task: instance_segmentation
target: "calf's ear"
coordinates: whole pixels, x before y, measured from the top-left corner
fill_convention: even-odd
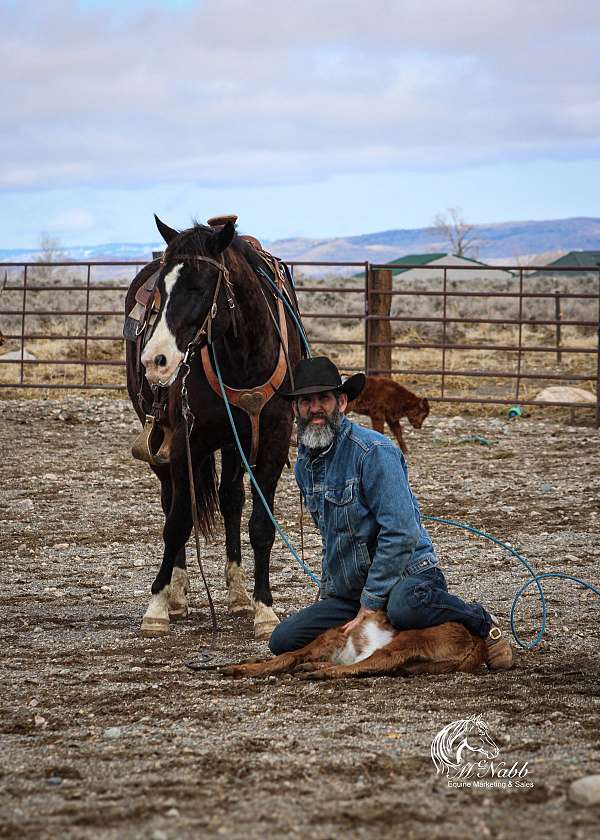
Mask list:
[[[159,232],[166,243],[169,244],[175,237],[179,235],[179,232],[171,228],[161,221],[155,213],[154,216],[156,225]]]

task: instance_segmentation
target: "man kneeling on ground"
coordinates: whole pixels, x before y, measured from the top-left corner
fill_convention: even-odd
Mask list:
[[[345,414],[349,402],[358,396],[365,384],[365,374],[356,374],[343,382],[336,366],[326,356],[300,360],[294,372],[295,389],[285,396],[291,399],[300,438],[295,474],[300,491],[323,540],[320,600],[279,623],[268,644],[274,655],[303,647],[327,629],[345,623],[345,633],[360,625],[371,613],[384,609],[391,624],[398,630],[419,629],[451,621],[460,622],[475,635],[485,638],[488,646],[488,667],[501,670],[512,666],[512,649],[503,637],[494,617],[480,604],[466,602],[449,592],[428,532],[421,523],[419,505],[410,488],[404,455],[386,436],[349,421]]]

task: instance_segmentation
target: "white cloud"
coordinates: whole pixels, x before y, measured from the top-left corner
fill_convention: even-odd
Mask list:
[[[491,0],[475,6],[470,0],[327,0],[254,0],[222,0],[177,11],[153,6],[122,19],[101,8],[81,9],[74,0],[56,0],[46,6],[30,0],[3,6],[0,16],[0,47],[5,60],[0,118],[0,185],[13,191],[84,185],[136,187],[153,184],[182,182],[201,186],[294,183],[325,179],[328,175],[394,169],[451,169],[477,164],[546,157],[574,160],[600,154],[599,54],[600,5],[582,0]]]
[[[88,230],[93,228],[96,220],[92,214],[84,209],[70,209],[62,212],[51,218],[47,223],[47,230],[52,231],[71,232]]]

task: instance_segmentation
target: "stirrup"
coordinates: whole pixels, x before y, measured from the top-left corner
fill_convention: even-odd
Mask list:
[[[168,427],[160,427],[153,415],[146,415],[143,429],[136,439],[132,447],[132,456],[137,459],[148,463],[155,466],[161,466],[170,463],[170,457],[172,438],[172,430]],[[163,433],[162,441],[158,442],[160,439],[160,432]]]

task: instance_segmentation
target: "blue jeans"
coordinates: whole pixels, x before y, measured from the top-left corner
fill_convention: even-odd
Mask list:
[[[474,635],[486,637],[491,627],[491,617],[484,607],[476,603],[468,603],[448,592],[444,575],[437,566],[418,574],[401,579],[390,592],[386,609],[388,620],[397,630],[420,629],[452,621],[462,623]],[[269,648],[275,655],[301,648],[328,629],[345,623],[355,617],[360,608],[360,602],[336,597],[327,597],[299,611],[286,619],[275,628],[269,640]]]

